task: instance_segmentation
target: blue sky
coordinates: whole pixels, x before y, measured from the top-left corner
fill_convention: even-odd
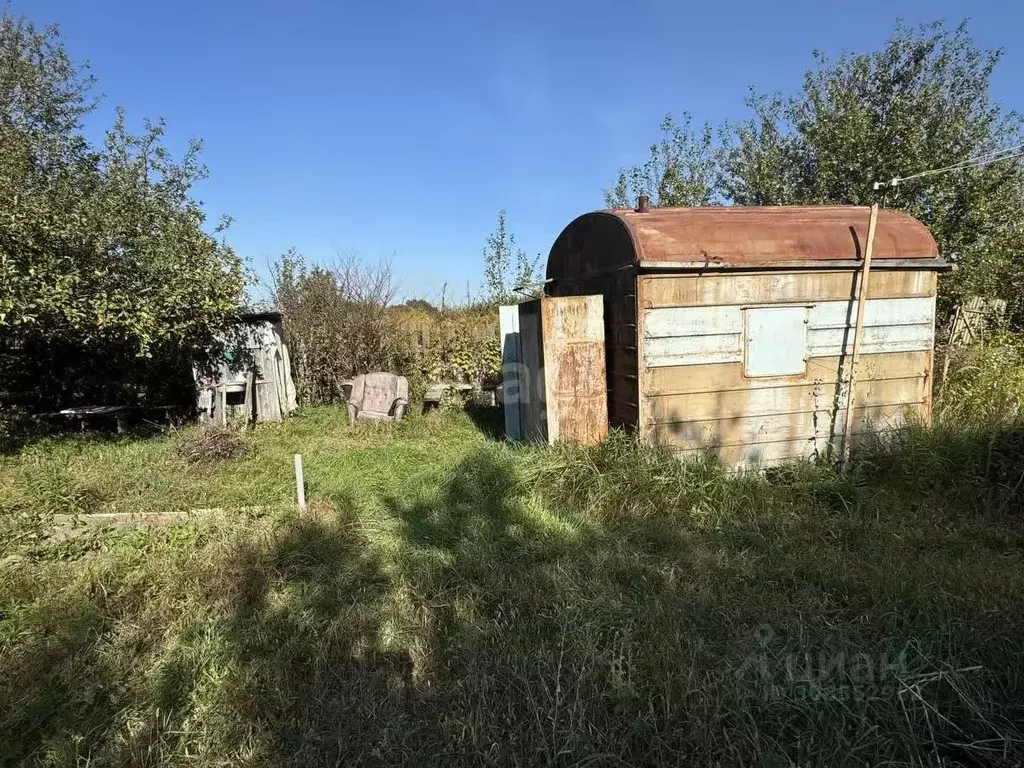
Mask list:
[[[373,259],[392,257],[405,294],[438,298],[445,283],[459,297],[481,280],[481,249],[499,208],[507,208],[509,225],[527,252],[545,255],[552,241],[574,215],[602,206],[602,193],[621,166],[642,161],[664,113],[689,110],[697,121],[742,118],[746,89],[793,91],[816,48],[830,54],[879,47],[900,16],[911,22],[970,17],[972,33],[982,47],[1006,47],[1005,58],[993,81],[995,96],[1008,106],[1022,108],[1019,83],[1024,82],[1023,4],[999,0],[866,0],[860,3],[636,0],[632,3],[474,0],[463,2],[311,2],[307,0],[176,0],[172,3],[118,0],[15,0],[13,8],[40,23],[59,22],[72,56],[89,61],[105,100],[88,128],[101,131],[121,104],[135,127],[146,117],[167,119],[169,145],[180,152],[189,136],[203,139],[211,176],[196,192],[213,220],[226,213],[235,218],[228,241],[259,270],[290,245],[316,260],[329,260],[339,251]]]

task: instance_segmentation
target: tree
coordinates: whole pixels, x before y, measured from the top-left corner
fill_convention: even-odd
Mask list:
[[[684,111],[682,125],[678,125],[671,114],[666,116],[660,126],[662,138],[649,147],[649,158],[644,164],[621,169],[614,186],[604,191],[605,203],[610,208],[633,208],[641,194],[647,194],[654,207],[687,206],[704,206],[714,201],[718,174],[718,160],[710,124],[705,124],[698,132],[692,129],[690,115]]]
[[[145,357],[161,347],[200,351],[229,323],[244,297],[246,274],[242,262],[219,236],[226,222],[211,234],[205,230],[205,215],[190,193],[193,184],[206,176],[206,170],[199,161],[200,143],[193,141],[183,157],[175,160],[162,144],[163,124],[146,122],[140,135],[129,132],[121,110],[101,146],[91,146],[81,134],[81,118],[96,107],[89,94],[93,81],[86,69],[71,62],[56,27],[40,28],[3,10],[0,14],[0,285],[0,334],[31,338],[40,342],[123,350]]]
[[[539,255],[532,259],[516,243],[515,235],[508,232],[506,222],[506,211],[502,209],[498,211],[496,231],[487,236],[483,252],[484,266],[484,284],[487,301],[492,304],[514,301],[514,289],[536,282]]]
[[[730,145],[723,152],[722,196],[742,205],[813,204],[869,204],[877,201],[909,212],[929,226],[945,256],[959,263],[959,270],[942,284],[947,305],[971,293],[1006,298],[1019,322],[1024,319],[1024,181],[1020,159],[913,179],[879,198],[872,183],[953,165],[1022,142],[1022,119],[991,100],[989,80],[1002,52],[979,50],[963,23],[951,31],[942,22],[916,27],[899,24],[881,51],[830,58],[814,51],[815,66],[805,74],[802,92],[790,97],[752,93],[747,102],[755,116],[732,128]]]
[[[300,401],[304,404],[320,404],[341,401],[342,381],[358,374],[379,370],[393,370],[406,374],[411,366],[411,352],[391,307],[397,288],[390,261],[369,264],[352,255],[341,256],[329,267],[310,263],[293,248],[280,257],[271,269],[274,302],[285,314],[284,331],[292,353],[293,369]]]

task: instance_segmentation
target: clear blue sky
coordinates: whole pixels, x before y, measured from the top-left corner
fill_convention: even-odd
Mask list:
[[[123,105],[136,127],[144,116],[167,119],[169,146],[180,151],[188,137],[202,137],[211,177],[197,191],[213,221],[224,212],[236,219],[228,241],[262,273],[268,260],[292,245],[310,257],[324,261],[340,250],[372,259],[392,256],[405,295],[438,296],[445,281],[462,297],[468,281],[479,285],[482,244],[502,206],[523,247],[544,257],[561,228],[576,214],[602,206],[602,192],[622,165],[641,161],[664,113],[689,110],[697,121],[742,118],[747,88],[790,91],[797,88],[813,47],[831,54],[879,47],[900,16],[911,22],[971,17],[973,35],[982,46],[1007,49],[994,81],[995,96],[1010,107],[1023,108],[1019,83],[1024,82],[1024,4],[1007,0],[866,0],[862,3],[650,0],[581,2],[517,0],[365,2],[237,0],[15,0],[13,8],[40,23],[59,22],[73,57],[89,60],[105,99],[91,131],[109,125],[115,105]]]

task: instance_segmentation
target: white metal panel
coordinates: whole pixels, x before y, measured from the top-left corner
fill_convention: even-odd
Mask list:
[[[644,351],[647,367],[657,367],[728,362],[739,362],[742,358],[742,334],[727,334],[692,336],[679,336],[663,338],[649,338],[644,341]]]
[[[865,326],[863,331],[861,354],[926,350],[932,349],[934,332],[932,323],[912,325]],[[852,328],[835,328],[831,329],[811,330],[808,337],[809,355],[815,357],[851,354],[855,334]]]
[[[520,391],[524,384],[518,380],[521,372],[520,359],[519,305],[499,306],[499,325],[501,341],[502,376],[502,389],[506,435],[508,439],[517,440],[522,439],[522,427],[520,407]],[[524,386],[530,386],[527,381]]]
[[[716,306],[712,307],[677,307],[646,310],[644,321],[644,333],[646,338],[655,338],[679,336],[738,334],[742,332],[742,311],[740,306]]]
[[[851,353],[853,339],[851,303],[847,301],[829,301],[814,305],[807,311],[804,307],[771,306],[744,308],[740,305],[707,307],[677,307],[646,310],[644,321],[646,367],[659,367],[740,362],[744,361],[743,317],[746,312],[781,312],[778,318],[790,317],[792,329],[766,327],[759,330],[767,341],[753,353],[755,357],[768,355],[762,364],[755,360],[753,368],[745,367],[748,376],[788,375],[781,373],[751,373],[763,367],[763,371],[786,370],[791,374],[804,372],[803,366],[797,367],[797,351],[803,357],[833,356]],[[908,298],[868,300],[865,309],[865,333],[862,352],[866,354],[928,350],[933,346],[935,301],[933,296]],[[799,338],[804,338],[794,319],[799,312],[806,312],[807,330],[806,347],[801,350]],[[795,332],[794,343],[779,341]],[[846,336],[845,353],[842,347]]]
[[[892,325],[909,325],[930,323],[935,313],[935,297],[912,297],[914,298],[870,299],[865,304],[864,327]],[[856,316],[856,302],[848,301],[831,301],[817,304],[812,307],[809,317],[810,329],[841,328],[852,325]]]
[[[806,371],[808,309],[804,307],[763,307],[744,310],[744,373],[748,376],[759,377],[782,376],[800,374]]]

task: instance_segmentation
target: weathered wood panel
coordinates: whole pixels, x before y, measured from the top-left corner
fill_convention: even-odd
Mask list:
[[[643,284],[641,310],[654,308],[801,302],[818,302],[834,300],[849,300],[855,296],[859,274],[851,271],[830,272],[795,272],[752,274],[670,275],[646,275],[640,278]],[[868,294],[868,299],[935,296],[936,273],[923,271],[886,271],[881,267],[872,271]]]
[[[649,431],[655,441],[663,445],[685,449],[714,448],[731,445],[743,445],[756,443],[821,439],[827,440],[841,432],[846,410],[839,408],[834,417],[831,409],[824,408],[820,410],[692,421],[671,422],[653,425]],[[854,409],[853,431],[893,429],[902,425],[910,418],[918,419],[922,418],[924,406],[920,402],[896,405],[873,405]]]
[[[729,305],[725,306],[661,308],[645,311],[645,338],[660,338],[678,336],[693,336],[743,332],[744,305]],[[870,299],[865,304],[865,327],[900,325],[929,324],[935,314],[935,297],[916,297],[907,299]],[[851,325],[856,303],[849,301],[808,302],[808,324],[811,329],[844,328]]]
[[[694,365],[654,368],[647,370],[644,393],[646,397],[675,394],[779,387],[779,378],[748,378],[744,376],[742,362],[721,364]],[[861,356],[857,372],[857,382],[873,380],[927,376],[930,369],[930,352],[922,351],[898,353],[865,354]],[[843,357],[810,358],[805,376],[786,377],[785,381],[797,384],[818,382],[829,384],[838,381]]]
[[[652,422],[695,421],[800,412],[814,412],[831,409],[837,395],[835,383],[802,383],[778,385],[771,387],[735,389],[655,396],[647,398],[647,411]],[[855,406],[911,404],[925,402],[929,380],[921,375],[915,378],[907,378],[866,381],[856,387],[854,392]]]
[[[700,448],[676,450],[676,455],[681,458],[696,458],[703,454],[710,452],[723,464],[735,470],[748,470],[763,469],[799,460],[812,459],[829,455],[836,455],[841,447],[841,436],[829,440],[825,435],[817,438],[808,438],[788,441],[762,442],[750,444],[722,446],[715,449]],[[863,435],[854,433],[851,441],[854,446],[858,445]]]
[[[648,367],[655,367],[712,363],[734,362],[742,359],[742,337],[740,333],[691,336],[677,336],[665,338],[650,338],[645,341],[644,352]]]
[[[933,348],[933,325],[929,323],[916,325],[865,326],[862,333],[861,350],[862,354],[875,354],[887,352],[904,352],[928,350]],[[807,354],[813,357],[821,357],[852,354],[854,335],[852,329],[834,328],[828,329],[810,330],[807,339]]]

